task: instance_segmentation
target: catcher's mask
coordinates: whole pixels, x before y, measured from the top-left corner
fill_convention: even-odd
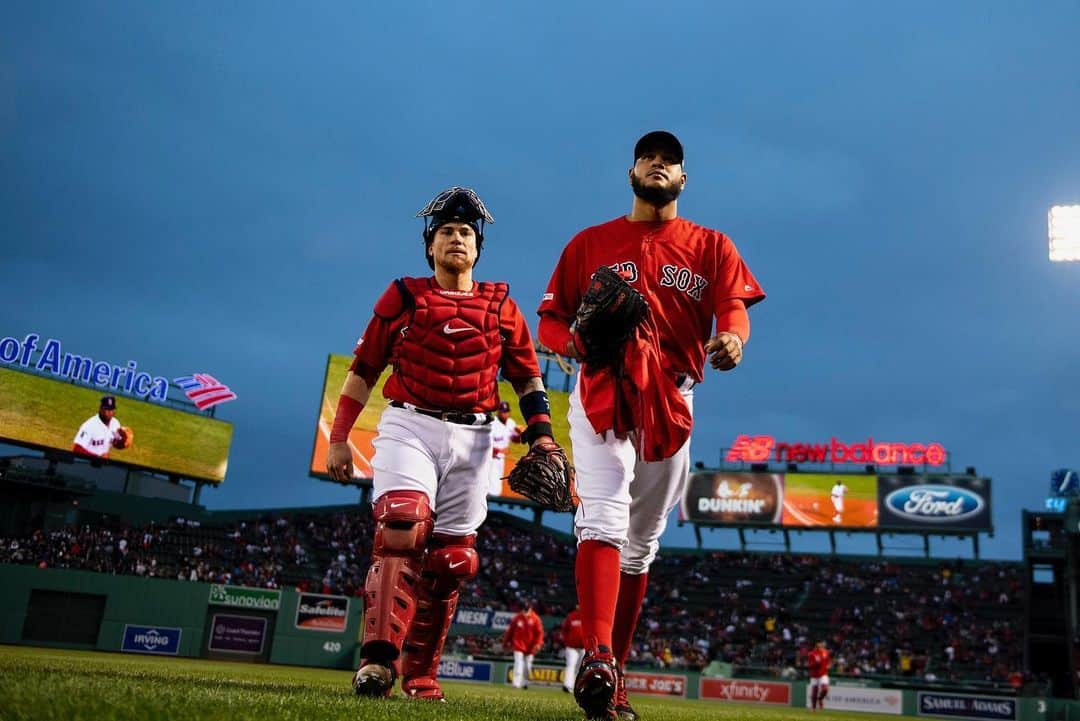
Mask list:
[[[486,208],[483,202],[472,189],[459,186],[454,186],[438,194],[422,209],[416,215],[424,219],[424,230],[422,234],[425,246],[425,257],[430,267],[434,270],[434,259],[428,252],[437,229],[448,222],[462,222],[472,227],[477,236],[476,247],[478,260],[482,247],[484,237],[483,232],[485,223],[495,223],[494,219]]]

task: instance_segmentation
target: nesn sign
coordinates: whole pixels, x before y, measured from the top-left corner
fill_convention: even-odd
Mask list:
[[[160,627],[148,627],[126,624],[121,650],[127,652],[176,655],[179,649],[179,645],[182,632],[180,628]]]
[[[934,522],[953,522],[969,518],[978,514],[986,506],[982,497],[972,491],[951,486],[939,485],[919,485],[896,490],[888,494],[885,499],[885,506],[893,513],[906,519]]]

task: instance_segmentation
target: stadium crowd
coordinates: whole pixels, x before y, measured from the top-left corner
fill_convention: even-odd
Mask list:
[[[834,674],[910,676],[931,680],[1008,680],[1022,672],[1022,641],[1012,621],[1021,614],[1023,581],[1018,565],[980,561],[858,560],[835,556],[711,551],[664,552],[651,569],[649,589],[632,650],[631,665],[699,670],[716,661],[744,670],[792,677],[805,667],[805,655],[816,639],[825,638],[834,655]],[[121,574],[359,596],[367,569],[373,528],[370,509],[357,509],[330,513],[283,513],[205,526],[188,519],[134,526],[114,521],[0,539],[0,562]],[[501,514],[492,514],[477,538],[483,561],[480,574],[463,588],[458,607],[516,611],[526,600],[535,599],[540,614],[562,618],[574,605],[573,565],[574,545],[566,537]],[[503,655],[497,632],[455,634],[448,643],[458,654]],[[557,656],[563,641],[557,630],[548,634],[541,655]]]

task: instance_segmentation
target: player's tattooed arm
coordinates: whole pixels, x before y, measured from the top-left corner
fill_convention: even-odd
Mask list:
[[[348,436],[359,415],[370,396],[370,389],[365,380],[350,370],[347,375],[340,394],[330,436],[330,441],[327,453],[326,467],[331,478],[336,481],[346,481],[351,479],[353,475],[352,453],[348,445]]]

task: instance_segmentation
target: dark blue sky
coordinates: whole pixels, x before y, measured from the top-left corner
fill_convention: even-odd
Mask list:
[[[721,3],[518,4],[514,3],[246,4],[136,3],[8,3],[0,6],[0,274],[0,335],[51,334],[79,353],[177,375],[200,370],[215,373],[241,396],[218,415],[236,424],[228,479],[203,499],[212,508],[345,503],[356,493],[306,477],[326,353],[350,351],[377,295],[393,276],[426,273],[415,212],[435,193],[453,183],[475,187],[497,218],[476,275],[508,280],[521,305],[531,312],[567,239],[580,228],[626,213],[631,202],[625,178],[635,138],[658,126],[677,132],[686,146],[689,181],[680,212],[731,235],[770,296],[752,311],[753,338],[738,372],[711,375],[697,393],[693,457],[712,463],[738,433],[769,433],[790,440],[862,439],[943,442],[960,468],[970,464],[995,479],[995,538],[983,541],[984,556],[1019,557],[1019,511],[1041,506],[1052,467],[1079,465],[1080,267],[1047,262],[1046,211],[1050,204],[1080,202],[1080,7],[1075,3],[769,3],[762,7]],[[669,533],[665,543],[690,544],[686,529]],[[961,547],[935,542],[941,554]]]

